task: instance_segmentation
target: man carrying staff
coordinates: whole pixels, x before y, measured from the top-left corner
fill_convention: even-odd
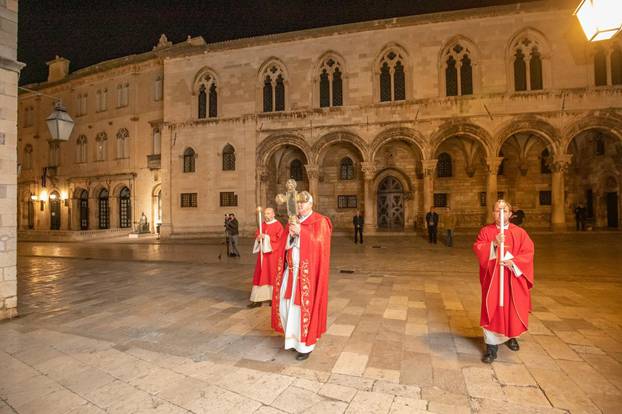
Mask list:
[[[285,349],[294,349],[298,352],[296,360],[306,360],[314,348],[317,341],[326,330],[330,252],[332,225],[328,218],[312,211],[313,199],[309,192],[305,191],[296,194],[297,219],[291,216],[287,233],[285,270],[282,274],[278,274],[275,282],[272,306],[272,326],[276,331],[285,333]]]
[[[519,351],[519,345],[516,338],[528,329],[528,317],[531,310],[531,300],[530,291],[534,283],[533,259],[534,253],[534,244],[524,229],[509,222],[512,207],[503,200],[498,200],[494,205],[494,213],[495,223],[484,226],[480,231],[474,244],[473,249],[479,261],[482,294],[481,317],[480,324],[483,329],[486,351],[482,360],[486,363],[492,363],[497,357],[498,345],[504,343],[513,351]],[[502,265],[504,267],[503,272],[499,271]]]
[[[275,211],[271,208],[264,209],[264,220],[263,224],[260,217],[260,228],[257,229],[255,245],[253,253],[258,253],[256,265],[253,277],[253,286],[251,291],[249,308],[259,307],[264,302],[271,302],[273,294],[273,286],[277,273],[282,272],[283,267],[285,232],[282,224],[275,219]],[[262,210],[258,209],[260,215]]]

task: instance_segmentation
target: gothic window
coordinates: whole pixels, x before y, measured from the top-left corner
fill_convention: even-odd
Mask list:
[[[551,173],[550,166],[550,154],[548,150],[549,149],[544,149],[541,154],[540,159],[540,168],[541,174],[549,174]]]
[[[334,58],[328,58],[323,63],[321,68],[319,85],[320,91],[320,107],[342,106],[343,101],[342,90],[343,92],[341,66]]]
[[[379,78],[380,100],[382,102],[397,101],[406,100],[405,72],[404,67],[404,57],[396,51],[391,50],[384,54],[384,55],[380,61],[379,70]]]
[[[33,148],[31,144],[27,144],[24,148],[24,155],[22,163],[22,169],[27,170],[31,169],[32,167],[32,156]]]
[[[188,148],[184,151],[183,156],[183,172],[186,173],[195,172],[195,161],[196,155],[195,151],[191,148]]]
[[[452,96],[473,95],[473,72],[471,51],[460,43],[456,43],[445,51],[444,56],[445,78],[446,96]]]
[[[218,117],[218,104],[217,85],[215,77],[209,73],[205,73],[200,77],[197,85],[198,91],[198,118],[201,119]]]
[[[607,58],[606,53],[604,49],[599,47],[596,51],[594,55],[594,66],[595,86],[607,86]]]
[[[537,47],[534,46],[531,51],[531,55],[529,63],[530,67],[530,90],[543,90],[542,67],[542,62],[540,53]]]
[[[76,145],[76,162],[79,163],[83,163],[87,162],[87,139],[85,135],[81,135],[77,138]]]
[[[278,64],[269,64],[262,76],[263,82],[263,112],[285,111],[285,79],[283,70]]]
[[[233,147],[229,143],[223,148],[222,159],[222,167],[223,171],[234,171],[236,168],[236,164],[235,151]]]
[[[123,128],[118,131],[116,138],[118,140],[116,141],[117,145],[117,159],[123,159],[129,157],[129,133],[127,129]]]
[[[525,57],[521,49],[517,49],[515,54],[514,63],[514,81],[515,91],[523,91],[527,90],[526,71],[526,66]]]
[[[152,134],[152,154],[156,155],[161,153],[161,132],[159,128],[154,128]]]
[[[51,167],[56,167],[59,165],[60,159],[60,146],[58,142],[49,142],[49,164],[47,164]]]
[[[121,228],[127,228],[131,227],[131,204],[130,191],[126,186],[119,192],[119,222]]]
[[[612,52],[610,57],[611,65],[611,77],[613,85],[622,85],[622,52],[619,47],[615,47]]]
[[[107,136],[105,132],[100,132],[96,137],[96,161],[102,161],[106,159],[107,153]]]
[[[340,165],[340,179],[343,180],[353,180],[354,178],[354,164],[351,158],[347,157],[346,157],[341,160]]]
[[[290,167],[290,178],[291,178],[297,181],[303,181],[303,167],[302,162],[298,159],[296,159],[291,162]]]
[[[447,61],[445,72],[446,76],[446,96],[458,96],[458,88],[456,62],[454,58],[450,56]]]
[[[442,153],[438,156],[437,169],[437,177],[452,177],[453,173],[452,172],[452,160],[451,156],[447,153]]]
[[[109,194],[106,189],[102,189],[99,194],[98,199],[99,224],[99,229],[108,229],[110,224],[109,221]]]
[[[536,34],[528,30],[528,34],[522,35],[513,42],[511,48],[513,59],[514,91],[530,91],[543,89],[543,66],[542,49],[544,47],[544,41],[539,39]]]

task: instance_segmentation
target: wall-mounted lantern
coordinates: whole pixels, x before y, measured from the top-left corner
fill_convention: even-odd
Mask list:
[[[582,0],[574,13],[577,17],[587,38],[591,42],[600,41],[612,38],[622,29],[622,2],[619,0]]]

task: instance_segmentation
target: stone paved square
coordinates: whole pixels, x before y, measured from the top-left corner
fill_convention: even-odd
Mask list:
[[[529,333],[520,338],[521,350],[515,353],[501,346],[499,359],[490,366],[480,362],[483,343],[479,326],[480,296],[476,262],[471,250],[473,235],[457,235],[454,248],[430,244],[416,236],[370,237],[363,246],[353,244],[349,238],[334,237],[329,298],[328,330],[309,359],[300,363],[293,352],[282,350],[282,339],[270,330],[269,307],[246,309],[255,257],[250,255],[250,240],[242,241],[242,259],[218,259],[222,246],[213,241],[141,242],[43,243],[19,243],[19,317],[0,324],[0,413],[250,413],[308,412],[329,413],[622,413],[622,284],[620,278],[621,237],[614,233],[536,234],[536,279]]]

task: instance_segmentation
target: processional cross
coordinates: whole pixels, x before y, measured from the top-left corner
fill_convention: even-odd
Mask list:
[[[287,209],[287,213],[289,218],[289,222],[293,223],[297,222],[298,218],[298,210],[297,205],[298,197],[298,193],[296,190],[297,182],[293,179],[288,179],[286,183],[286,192],[282,194],[278,194],[275,201],[279,205],[285,204]]]

